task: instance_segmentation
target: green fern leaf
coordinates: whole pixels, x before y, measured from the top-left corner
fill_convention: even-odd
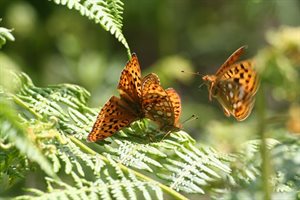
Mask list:
[[[45,154],[52,163],[54,170],[58,172],[73,176],[73,184],[63,180],[54,180],[47,178],[48,188],[40,197],[47,197],[56,198],[60,195],[66,198],[76,198],[80,196],[124,199],[129,197],[133,199],[141,195],[145,199],[162,199],[163,191],[175,197],[183,199],[185,198],[176,191],[191,193],[207,193],[211,185],[220,180],[231,172],[227,162],[217,151],[203,146],[199,147],[195,146],[195,141],[186,133],[182,131],[171,134],[163,140],[160,133],[145,119],[137,122],[120,132],[123,134],[115,134],[100,145],[91,144],[100,153],[96,153],[79,140],[85,140],[98,113],[86,105],[89,94],[86,90],[74,85],[64,84],[43,88],[34,86],[29,77],[24,74],[17,74],[16,78],[21,86],[19,92],[15,95],[20,112],[25,122],[30,121],[34,123],[47,124],[51,118],[51,125],[41,141],[44,145]],[[137,169],[144,174],[138,173],[135,169]],[[102,188],[101,192],[96,186]],[[59,190],[59,187],[65,188]],[[89,174],[94,176],[86,176]]]
[[[14,41],[15,39],[13,35],[11,34],[12,30],[4,28],[5,27],[0,27],[0,50],[5,43],[6,45],[6,42],[7,40]],[[0,21],[1,23],[1,19],[0,17]]]
[[[1,106],[0,113],[0,127],[1,145],[5,144],[9,141],[13,145],[22,153],[28,156],[29,159],[38,163],[43,170],[49,175],[53,177],[56,177],[51,165],[42,152],[33,141],[29,139],[28,135],[36,134],[34,133],[40,125],[38,124],[29,125],[24,123],[22,124],[18,122],[18,117],[13,109],[11,105],[10,105],[0,97],[0,108]]]

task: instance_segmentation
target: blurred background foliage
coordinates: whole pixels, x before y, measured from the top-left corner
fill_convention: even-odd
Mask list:
[[[256,57],[256,66],[261,78],[261,88],[263,88],[267,115],[266,126],[267,136],[281,140],[286,138],[299,136],[300,128],[300,0],[255,0],[239,1],[235,0],[227,1],[217,0],[213,1],[153,0],[142,0],[136,1],[130,0],[124,2],[123,31],[132,52],[136,52],[139,58],[143,75],[153,72],[158,74],[164,87],[173,87],[181,94],[183,106],[182,121],[194,114],[198,116],[198,120],[190,121],[184,124],[184,129],[199,141],[205,142],[224,152],[233,152],[240,148],[240,144],[250,139],[259,138],[256,134],[257,115],[255,107],[250,117],[245,122],[237,122],[232,118],[226,118],[217,102],[209,102],[207,89],[203,86],[199,87],[202,83],[201,77],[181,72],[183,70],[189,72],[198,72],[202,74],[213,74],[229,55],[242,45],[249,45],[244,58]],[[111,95],[117,94],[116,87],[121,71],[128,59],[125,48],[111,35],[105,31],[99,26],[83,17],[77,12],[55,4],[49,1],[19,0],[0,0],[0,10],[1,26],[14,29],[15,42],[6,44],[1,50],[0,55],[1,67],[5,66],[23,71],[31,77],[36,85],[43,86],[61,83],[74,83],[84,87],[91,92],[90,105],[94,107],[101,107]],[[294,163],[300,163],[299,158]]]
[[[268,113],[268,117],[277,117],[277,114],[285,114],[286,126],[293,132],[295,128],[299,132],[297,125],[299,105],[299,66],[300,2],[296,0],[281,0],[263,1],[259,0],[239,1],[192,1],[172,0],[162,1],[158,0],[150,1],[146,0],[124,2],[123,30],[132,52],[136,52],[139,58],[143,75],[153,72],[158,74],[164,87],[173,87],[181,94],[183,105],[183,121],[193,114],[197,115],[199,119],[184,124],[184,129],[190,133],[201,132],[193,137],[211,142],[215,145],[226,145],[230,141],[234,141],[238,144],[248,138],[256,138],[251,129],[255,116],[255,110],[248,120],[238,124],[234,119],[225,117],[219,105],[208,101],[208,93],[205,87],[198,87],[202,83],[201,77],[181,72],[182,70],[204,74],[213,74],[230,54],[242,45],[248,45],[247,53],[242,58],[257,57],[258,63],[257,67],[261,74],[262,83],[266,93]],[[1,26],[14,29],[13,33],[16,38],[16,42],[8,44],[2,49],[1,58],[2,65],[18,68],[28,74],[36,84],[41,86],[60,83],[75,83],[87,88],[91,93],[90,105],[94,107],[101,107],[112,94],[117,94],[116,87],[120,73],[128,58],[122,44],[118,43],[113,36],[104,31],[97,25],[87,20],[76,12],[47,1],[19,1],[1,0],[0,5],[0,12],[3,19]],[[244,130],[240,133],[242,127],[250,127]]]

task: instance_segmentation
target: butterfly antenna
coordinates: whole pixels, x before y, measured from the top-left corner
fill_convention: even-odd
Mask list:
[[[199,72],[188,72],[183,70],[180,72],[185,73],[186,73],[199,76],[205,76]]]
[[[183,70],[180,72],[184,73],[188,73],[194,75],[200,76],[204,77],[204,75],[199,73],[200,72],[193,73],[195,72],[187,72]],[[202,82],[199,87],[200,88],[206,83],[204,82]]]
[[[197,120],[198,118],[198,116],[197,116],[194,114],[188,118],[181,123],[184,124],[188,122],[193,120]]]
[[[193,120],[197,120],[198,118],[194,113],[193,115],[189,117],[189,118],[185,120],[181,123],[182,125],[189,121]],[[172,130],[169,131],[165,134],[161,140],[162,141],[169,135],[171,134]]]

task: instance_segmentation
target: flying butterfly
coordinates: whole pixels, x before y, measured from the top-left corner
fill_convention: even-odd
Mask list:
[[[228,118],[231,115],[235,117],[238,121],[242,121],[246,119],[250,114],[252,110],[254,105],[255,99],[254,97],[259,87],[259,83],[258,76],[256,72],[253,67],[255,62],[252,60],[246,60],[235,63],[243,53],[246,47],[244,46],[236,50],[225,62],[218,70],[215,75],[207,75],[202,78],[208,87],[209,93],[209,99],[211,102],[212,97],[216,98],[223,108],[225,114]]]
[[[145,117],[150,119],[157,123],[162,131],[168,130],[174,127],[180,128],[179,119],[181,108],[180,98],[174,89],[170,89],[164,90],[160,85],[160,81],[156,74],[152,73],[142,79],[140,67],[136,54],[132,54],[131,60],[127,62],[127,63],[121,74],[118,86],[118,90],[120,94],[120,98],[113,95],[103,107],[98,115],[91,131],[88,136],[88,141],[93,142],[107,138],[124,127],[128,126],[135,121]]]

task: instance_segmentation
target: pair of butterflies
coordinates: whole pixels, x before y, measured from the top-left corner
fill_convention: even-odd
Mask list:
[[[98,115],[97,119],[88,137],[88,141],[94,142],[98,140],[102,140],[110,136],[124,127],[129,126],[132,122],[146,117],[159,125],[160,130],[165,131],[174,131],[179,130],[182,126],[179,121],[181,110],[181,102],[180,97],[176,91],[172,88],[164,90],[160,84],[160,81],[157,75],[153,73],[149,74],[141,79],[141,71],[137,57],[134,53],[126,65],[121,74],[118,89],[120,94],[120,98],[112,96],[103,107]],[[215,75],[207,75],[202,78],[207,85],[209,90],[209,99],[216,98],[222,106],[226,117],[232,115],[239,121],[246,119],[251,112],[255,101],[254,96],[257,91],[259,84],[257,74],[253,68],[253,61],[247,60],[235,63],[244,51],[246,47],[241,47],[232,54],[219,69]]]
[[[120,94],[120,98],[113,95],[103,107],[98,115],[97,119],[88,137],[88,141],[94,142],[98,140],[102,140],[106,138],[135,121],[143,118],[147,118],[158,124],[160,130],[167,131],[179,130],[181,126],[179,119],[181,112],[181,100],[179,95],[173,88],[163,89],[160,83],[160,81],[157,75],[153,73],[149,74],[143,78],[141,78],[141,71],[137,56],[133,53],[131,59],[127,63],[121,74],[118,86],[118,90]]]

